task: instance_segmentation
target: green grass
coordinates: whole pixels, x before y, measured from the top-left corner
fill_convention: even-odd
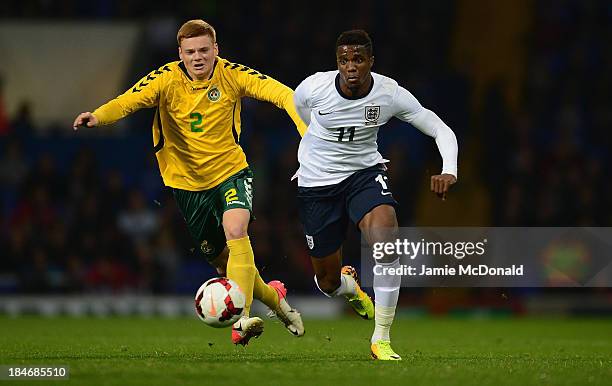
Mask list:
[[[70,381],[46,381],[41,384],[114,385],[213,385],[218,386],[241,385],[383,385],[482,384],[497,385],[549,384],[560,385],[612,384],[612,321],[583,319],[504,319],[482,320],[458,319],[401,319],[396,322],[393,332],[394,349],[405,358],[401,363],[383,363],[369,360],[369,339],[373,323],[354,318],[331,321],[306,321],[307,334],[302,338],[294,338],[276,323],[267,319],[265,333],[246,348],[231,346],[228,331],[209,328],[196,319],[124,318],[93,319],[49,318],[28,317],[15,319],[0,317],[0,365],[65,364],[71,367]],[[0,380],[0,386],[10,382]]]

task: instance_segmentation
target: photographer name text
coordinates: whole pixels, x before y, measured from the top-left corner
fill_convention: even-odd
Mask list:
[[[373,270],[374,276],[523,276],[524,272],[524,265],[513,265],[505,267],[494,267],[483,264],[473,265],[469,264],[467,265],[459,265],[456,267],[446,265],[442,267],[432,267],[424,265],[417,266],[407,265],[401,265],[398,267],[385,267],[381,265],[374,265]]]

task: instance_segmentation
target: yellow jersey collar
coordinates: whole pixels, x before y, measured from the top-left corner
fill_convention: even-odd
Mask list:
[[[213,78],[219,58],[220,57],[216,57],[214,62],[213,64],[213,68],[210,75],[208,79],[203,81],[197,81],[193,79],[192,78],[189,74],[183,61],[179,61],[178,65],[181,70],[188,79],[192,82],[207,82],[211,80]]]

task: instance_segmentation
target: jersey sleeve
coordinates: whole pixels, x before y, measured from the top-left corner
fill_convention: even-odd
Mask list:
[[[310,124],[312,105],[311,82],[311,78],[309,77],[300,83],[296,89],[293,98],[295,107],[298,114],[302,120],[308,125]]]
[[[240,96],[248,96],[263,101],[269,102],[286,111],[295,124],[300,136],[304,135],[307,127],[298,114],[293,103],[293,90],[287,86],[272,78],[248,67],[242,66],[233,70],[232,77],[234,85]]]
[[[435,139],[437,146],[442,158],[443,165],[441,174],[451,174],[457,177],[457,164],[458,146],[456,137],[454,133],[434,112],[423,107],[415,97],[408,91],[400,86],[398,87],[394,101],[395,113],[394,115],[401,120],[407,122],[425,134]]]
[[[157,70],[153,71],[138,81],[135,85],[119,96],[96,109],[93,114],[99,121],[99,125],[106,125],[111,124],[140,109],[153,107],[158,104],[159,97],[165,74],[172,72],[167,64]]]

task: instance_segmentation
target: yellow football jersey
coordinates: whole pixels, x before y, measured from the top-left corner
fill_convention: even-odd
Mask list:
[[[170,187],[193,191],[213,188],[237,172],[248,166],[244,152],[238,143],[241,130],[241,97],[246,96],[273,103],[278,107],[286,110],[303,136],[306,126],[300,119],[293,104],[293,91],[281,83],[248,67],[217,57],[213,71],[209,79],[201,81],[191,79],[183,63],[179,61],[169,63],[150,73],[123,94],[95,110],[93,114],[100,121],[100,125],[110,124],[141,108],[157,107],[153,125],[153,135],[154,147],[164,184]]]

